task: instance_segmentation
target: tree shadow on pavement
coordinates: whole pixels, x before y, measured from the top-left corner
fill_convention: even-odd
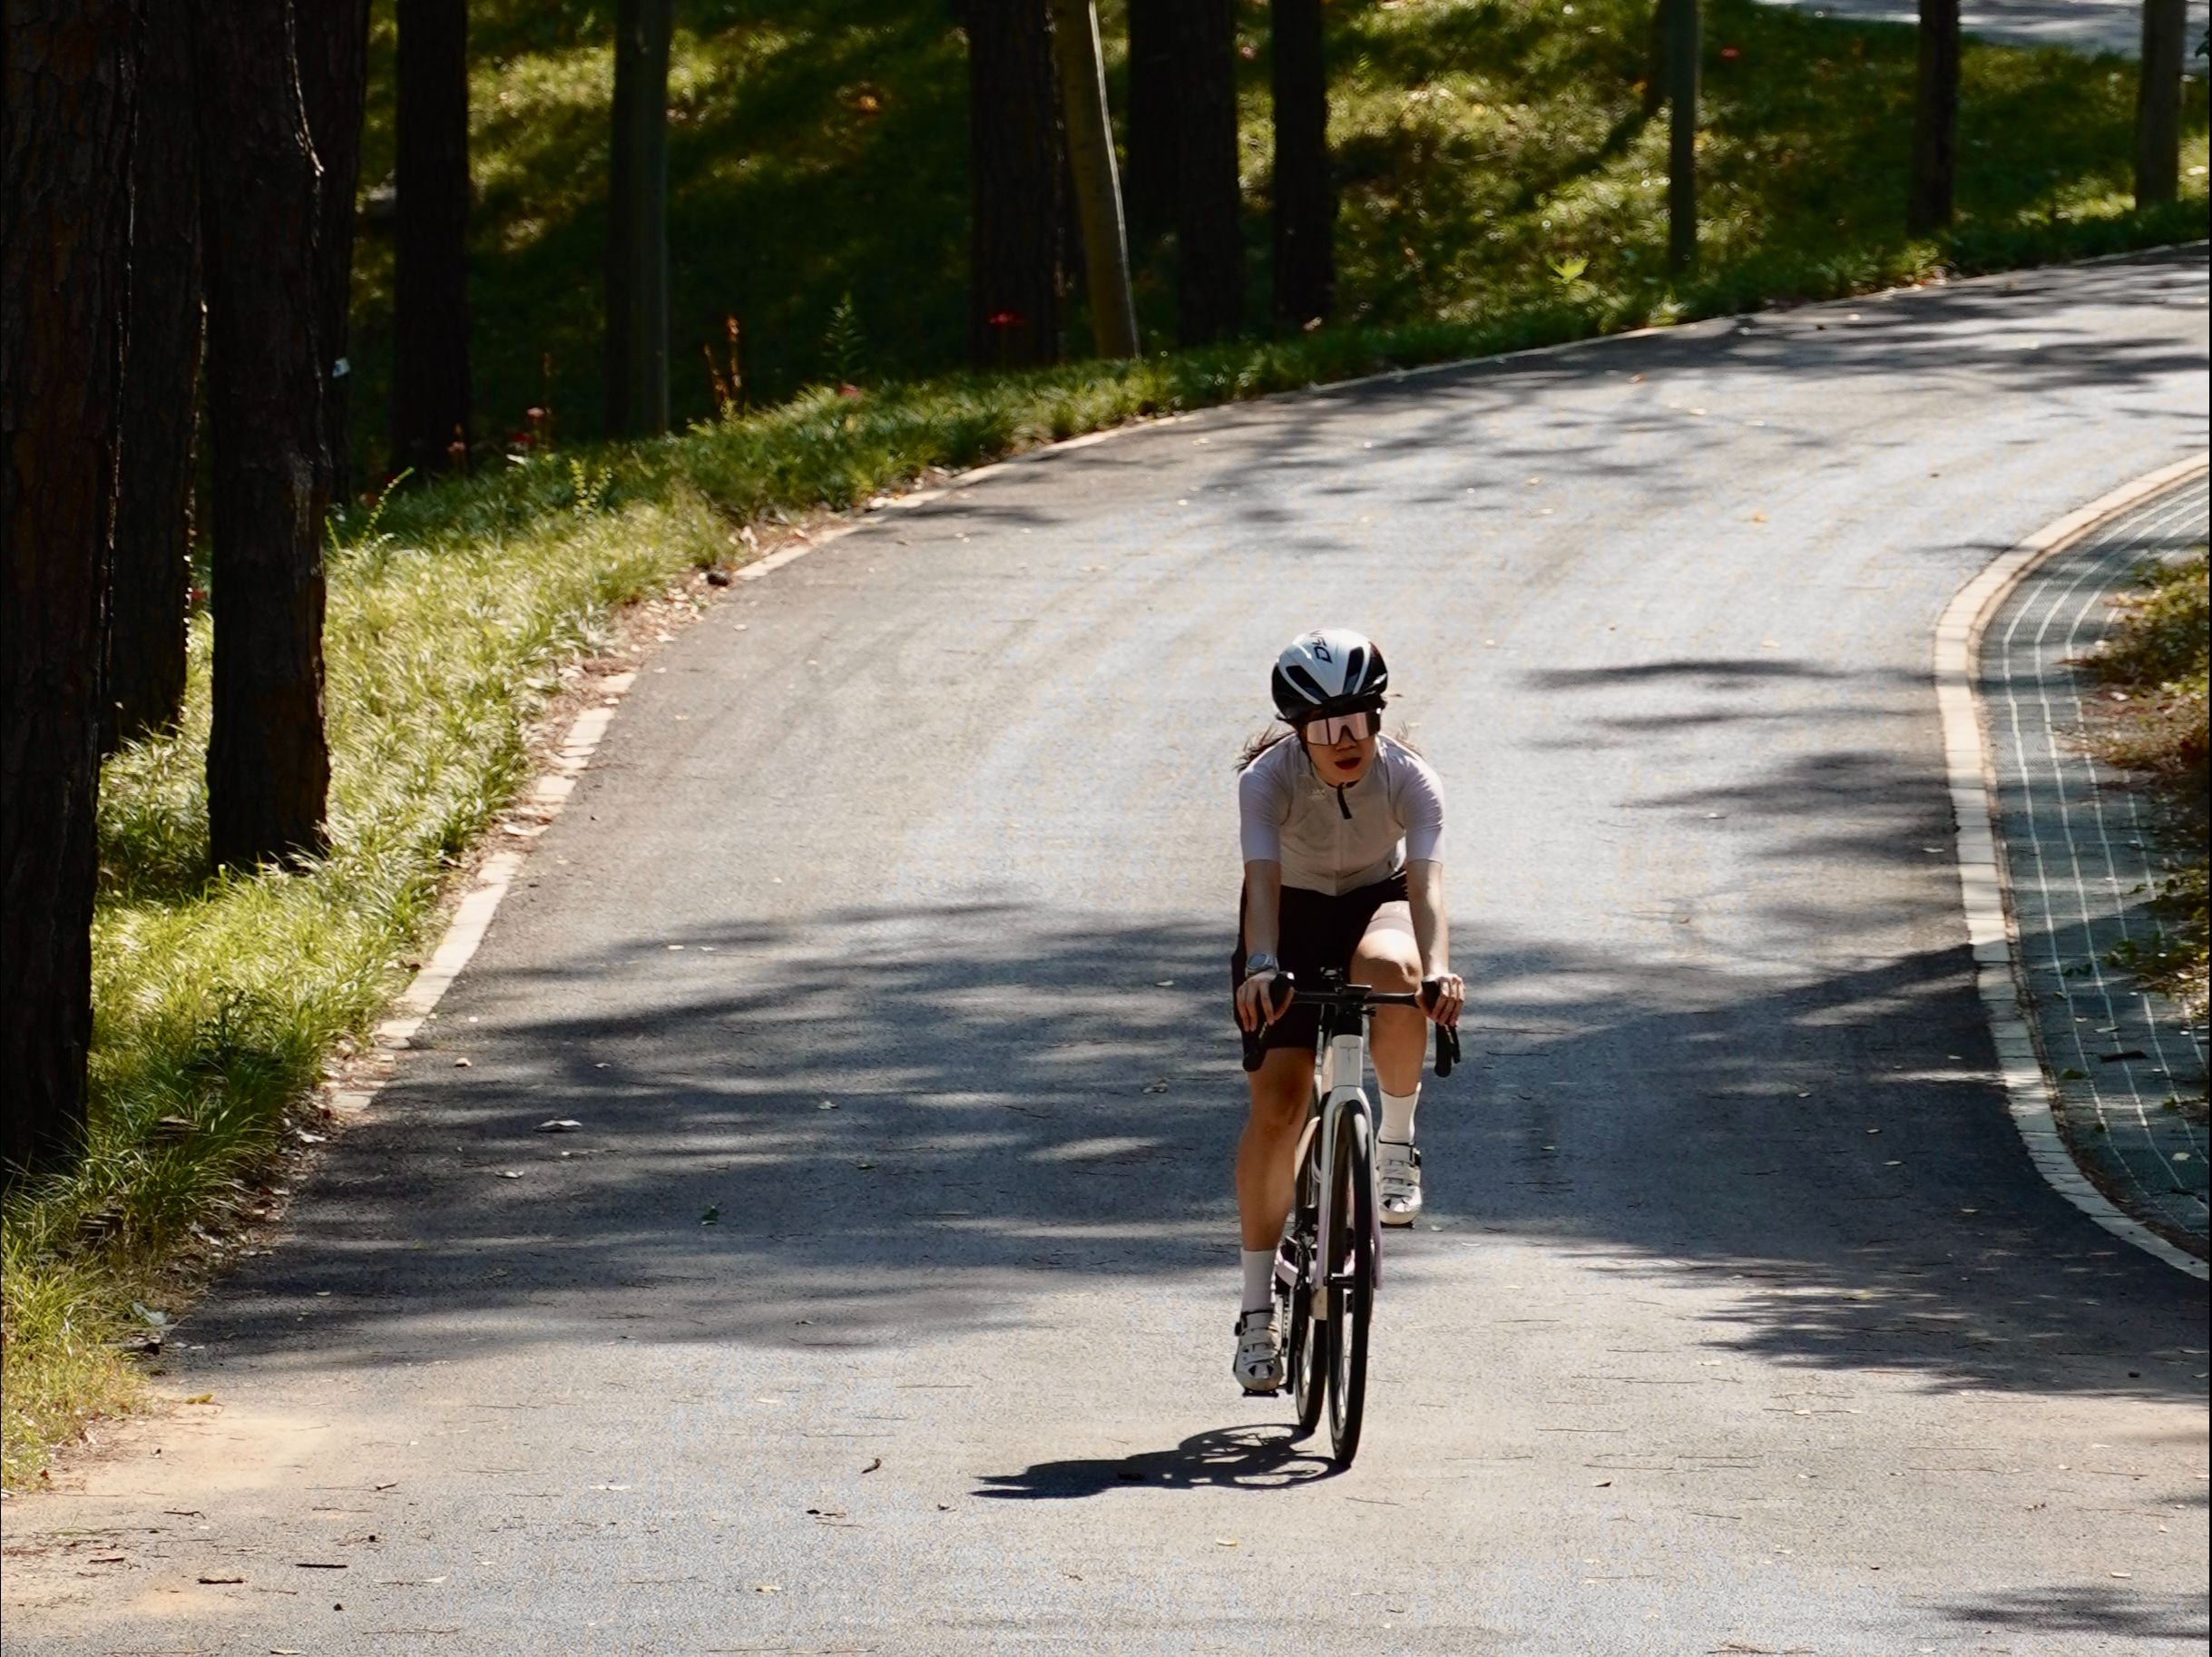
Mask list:
[[[984,1475],[975,1496],[1011,1500],[1060,1500],[1086,1498],[1125,1488],[1280,1490],[1332,1477],[1344,1469],[1308,1442],[1303,1448],[1288,1425],[1277,1425],[1220,1427],[1187,1437],[1172,1449],[1111,1458],[1080,1458],[1038,1463],[1015,1475]]]
[[[1988,1594],[1940,1607],[1942,1614],[1952,1621],[2009,1632],[2049,1635],[2090,1633],[2137,1640],[2192,1640],[2201,1642],[2212,1635],[2201,1594],[2143,1592],[2106,1583],[2080,1583],[2021,1589],[2008,1593]]]

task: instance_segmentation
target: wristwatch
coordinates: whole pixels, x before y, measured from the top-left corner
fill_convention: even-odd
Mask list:
[[[1243,976],[1248,978],[1263,974],[1273,974],[1280,971],[1280,965],[1275,955],[1266,952],[1257,952],[1247,956],[1244,962]]]

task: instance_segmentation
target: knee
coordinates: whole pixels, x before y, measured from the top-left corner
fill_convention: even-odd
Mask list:
[[[1398,994],[1411,993],[1419,987],[1419,967],[1417,960],[1412,955],[1389,952],[1370,956],[1363,953],[1356,964],[1353,978],[1382,992]]]

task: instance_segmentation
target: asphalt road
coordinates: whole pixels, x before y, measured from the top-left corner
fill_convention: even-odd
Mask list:
[[[1962,26],[1967,34],[2005,44],[2036,46],[2062,46],[2080,51],[2139,55],[2143,7],[2140,0],[1966,0],[1961,8]],[[1761,0],[1766,4],[1786,5],[1820,15],[1867,22],[1915,25],[1918,19],[1917,0]],[[2186,72],[2200,79],[2205,72],[2204,59],[2194,52],[2206,34],[2207,8],[2202,0],[2188,0]]]
[[[9,1652],[1178,1653],[2199,1652],[2207,1635],[2206,1288],[2109,1237],[2039,1182],[2010,1125],[1963,938],[1929,654],[1942,605],[1990,555],[2056,515],[2207,443],[2207,260],[2203,250],[1678,329],[1228,409],[1017,463],[933,506],[884,519],[738,593],[656,658],[418,1053],[298,1203],[293,1239],[237,1276],[185,1326],[169,1385],[207,1395],[7,1515]],[[1242,1107],[1222,984],[1237,878],[1231,770],[1281,640],[1323,620],[1368,628],[1388,645],[1404,715],[1448,783],[1456,963],[1473,983],[1468,1067],[1424,1103],[1428,1223],[1388,1240],[1365,1446],[1348,1474],[1286,1442],[1282,1405],[1240,1400],[1228,1377],[1236,1270],[1228,1167]]]

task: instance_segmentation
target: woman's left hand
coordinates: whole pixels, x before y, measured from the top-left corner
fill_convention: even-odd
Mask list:
[[[1456,1027],[1464,1001],[1464,983],[1458,975],[1448,972],[1435,976],[1436,994],[1424,1009],[1428,1017],[1437,1025],[1448,1027]]]

